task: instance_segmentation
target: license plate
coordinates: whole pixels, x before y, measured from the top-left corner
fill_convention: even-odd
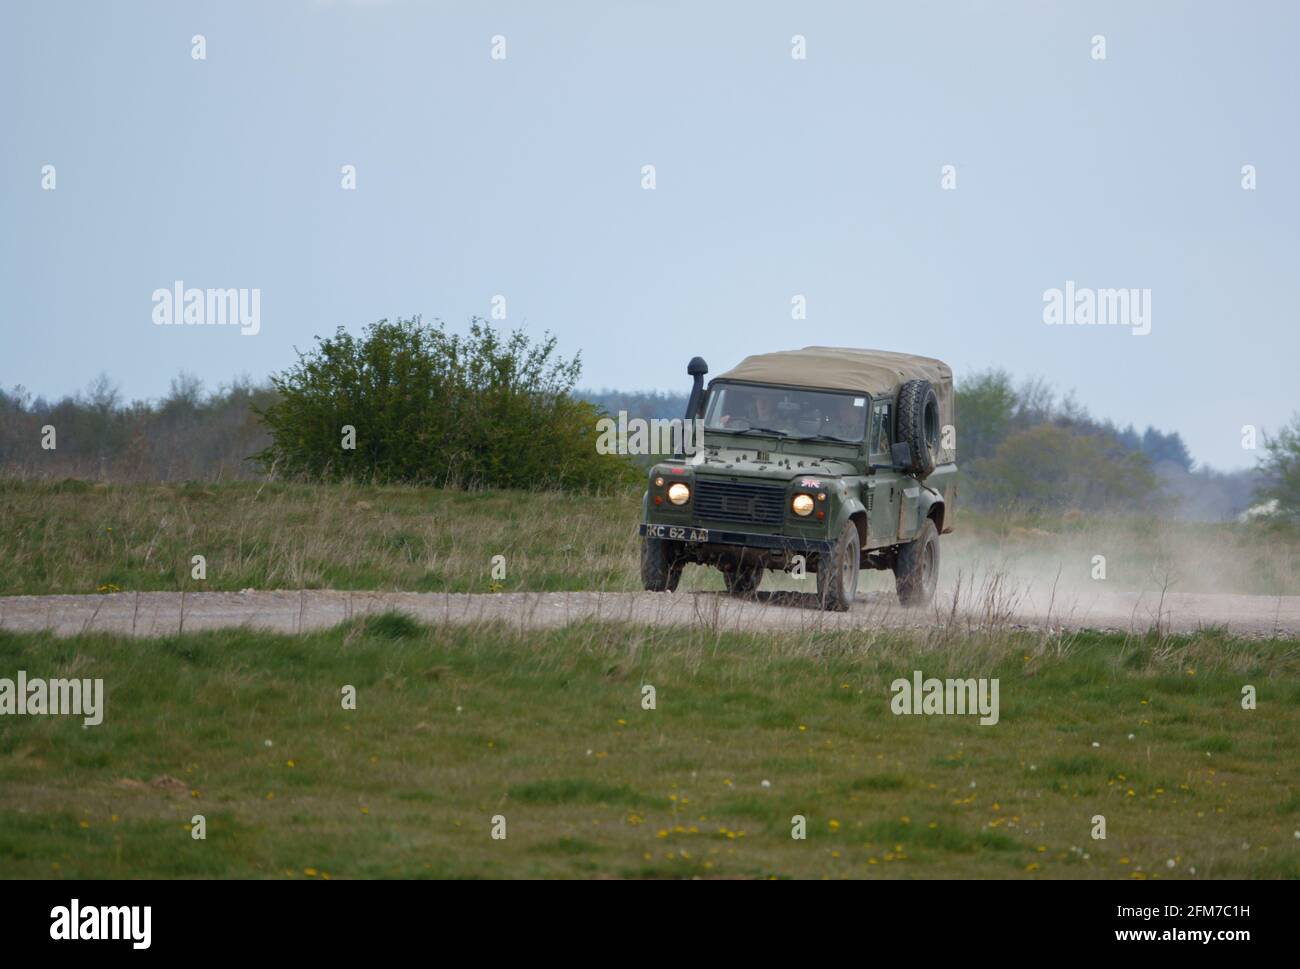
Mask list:
[[[678,526],[647,524],[646,529],[646,536],[662,539],[691,542],[708,542],[709,538],[708,529],[703,529]]]

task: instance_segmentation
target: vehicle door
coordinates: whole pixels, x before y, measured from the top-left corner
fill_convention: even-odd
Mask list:
[[[868,549],[896,544],[903,479],[898,472],[881,469],[867,478],[864,499],[868,509]],[[888,466],[891,461],[890,448],[893,442],[893,422],[894,402],[890,399],[874,400],[869,431],[869,461],[874,466]]]

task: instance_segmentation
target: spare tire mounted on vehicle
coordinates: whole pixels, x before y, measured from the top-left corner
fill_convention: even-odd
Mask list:
[[[931,383],[924,379],[913,379],[903,383],[898,391],[896,441],[908,444],[911,454],[911,465],[907,470],[924,479],[935,470],[940,441],[940,425],[938,397]]]

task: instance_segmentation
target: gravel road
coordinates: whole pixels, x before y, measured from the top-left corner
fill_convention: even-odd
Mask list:
[[[1089,629],[1145,632],[1159,623],[1167,631],[1188,632],[1212,626],[1246,638],[1300,637],[1300,596],[1273,596],[1125,593],[1043,597],[1002,595],[996,601],[962,602],[954,609],[951,594],[940,593],[934,608],[906,610],[891,593],[861,594],[849,613],[821,613],[810,594],[780,592],[760,593],[756,600],[742,601],[720,593],[568,592],[480,594],[342,592],[338,591],[245,591],[183,594],[164,592],[69,596],[0,597],[0,628],[23,631],[48,629],[65,636],[89,630],[148,636],[243,626],[286,632],[326,628],[353,616],[395,608],[426,622],[463,624],[497,620],[525,628],[554,627],[589,618],[657,625],[700,625],[723,629],[811,630],[821,628],[924,628],[953,622],[963,627]]]

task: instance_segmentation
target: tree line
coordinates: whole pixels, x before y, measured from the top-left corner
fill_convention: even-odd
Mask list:
[[[475,318],[464,335],[416,318],[378,321],[355,336],[342,328],[299,355],[296,363],[259,384],[246,377],[208,391],[196,377],[181,373],[160,400],[127,402],[105,375],[83,392],[53,401],[33,396],[20,386],[0,393],[0,473],[6,476],[131,481],[288,479],[408,482],[438,486],[607,490],[636,485],[643,475],[624,457],[596,453],[596,420],[624,409],[632,417],[677,419],[685,411],[685,393],[578,391],[581,357],[562,358],[555,337],[502,332]],[[1197,467],[1179,433],[1097,420],[1070,394],[1062,398],[1041,379],[1021,380],[995,369],[969,375],[956,383],[957,439],[963,502],[982,508],[1127,510],[1207,520],[1231,518],[1256,502],[1270,502],[1277,516],[1300,518],[1300,414],[1266,442],[1258,468],[1232,473]]]

